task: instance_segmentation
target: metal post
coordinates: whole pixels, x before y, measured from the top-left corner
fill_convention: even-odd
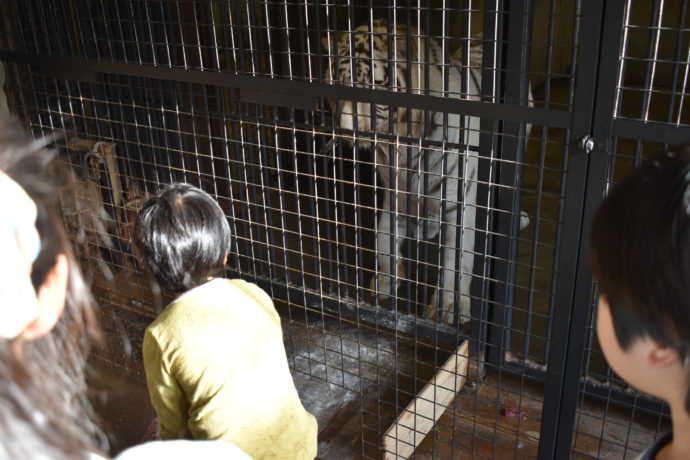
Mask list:
[[[557,271],[559,277],[556,292],[552,342],[548,359],[538,459],[569,458],[579,390],[592,279],[587,256],[589,223],[604,192],[608,156],[607,145],[595,142],[588,154],[588,143],[580,141],[591,132],[592,139],[610,139],[621,35],[624,16],[625,0],[611,0],[603,4],[597,0],[584,0],[582,7],[582,22],[580,30],[576,95],[573,113],[571,136],[573,148],[568,167],[569,180],[566,196],[562,241],[562,251]]]

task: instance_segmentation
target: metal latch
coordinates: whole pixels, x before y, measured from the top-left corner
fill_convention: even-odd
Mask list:
[[[575,139],[577,139],[577,147],[582,150],[588,154],[595,150],[595,149],[604,152],[610,152],[612,144],[612,139],[607,137],[597,138],[593,137],[588,134],[579,137],[575,136]]]
[[[594,139],[590,136],[588,135],[584,135],[586,136],[581,137],[578,144],[579,148],[587,153],[589,153],[594,149],[595,145]]]

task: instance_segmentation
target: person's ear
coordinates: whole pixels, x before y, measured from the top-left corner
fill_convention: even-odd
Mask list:
[[[47,274],[43,283],[38,290],[37,295],[39,310],[38,316],[33,322],[28,325],[21,335],[24,340],[32,340],[40,337],[48,333],[55,325],[63,312],[66,298],[67,285],[69,274],[69,268],[67,257],[63,254],[59,254],[56,259],[56,263]]]
[[[679,360],[679,355],[677,350],[671,347],[666,347],[655,343],[648,355],[648,361],[651,366],[656,368],[665,367],[677,363]]]

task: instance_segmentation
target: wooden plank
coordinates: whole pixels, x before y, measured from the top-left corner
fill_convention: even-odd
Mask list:
[[[120,175],[115,150],[116,144],[112,143],[97,141],[92,141],[73,137],[68,139],[67,144],[67,149],[75,151],[86,151],[97,156],[93,163],[95,167],[100,163],[105,162],[113,197],[113,205],[117,210],[123,205],[123,195],[120,183]],[[96,174],[94,176],[97,180],[100,176]]]
[[[101,142],[93,141],[82,139],[76,137],[72,137],[67,140],[66,145],[67,149],[75,151],[81,151],[92,152],[95,146],[104,154],[114,155],[115,143]],[[97,146],[95,145],[100,143],[101,145]]]
[[[396,421],[386,432],[383,437],[384,460],[408,459],[416,448],[431,430],[436,422],[446,410],[466,381],[468,364],[468,343],[466,339],[439,369],[435,375],[424,387],[415,398],[398,417]]]
[[[101,150],[107,169],[110,181],[110,185],[112,189],[113,200],[113,204],[116,209],[121,209],[123,206],[123,196],[120,179],[120,174],[115,151],[115,143],[111,144],[104,144]],[[119,223],[122,224],[124,220],[123,216],[120,216]],[[119,214],[115,210],[116,215]]]

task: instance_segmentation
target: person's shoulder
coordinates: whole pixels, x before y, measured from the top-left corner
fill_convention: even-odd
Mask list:
[[[187,311],[190,307],[198,304],[196,298],[197,288],[194,288],[179,295],[168,304],[163,309],[147,326],[145,332],[145,336],[149,335],[158,339],[161,334],[166,335],[170,335],[170,331],[179,327],[181,318],[184,323],[184,318],[190,315]]]
[[[155,336],[157,330],[159,329],[168,327],[168,323],[170,322],[170,317],[175,315],[175,307],[176,299],[169,304],[151,321],[146,328],[146,332],[149,334],[154,334]]]
[[[229,288],[240,292],[244,295],[251,297],[263,304],[272,305],[272,301],[268,293],[256,284],[242,279],[224,279],[228,284]]]
[[[260,311],[272,318],[275,323],[280,324],[280,319],[273,302],[268,293],[256,284],[240,279],[232,279],[230,280],[226,280],[231,289],[235,290],[237,295],[250,300],[262,308],[258,311]]]
[[[248,315],[247,307],[251,304],[261,307],[254,312],[262,312],[277,320],[277,314],[272,300],[268,294],[256,284],[239,279],[216,278],[182,295],[169,305],[159,318],[167,325],[177,323],[180,318],[184,318],[186,322],[201,318],[198,314],[199,308],[203,308],[209,311],[213,311],[223,316],[229,314],[239,314]],[[167,313],[167,319],[160,318]]]
[[[231,279],[222,279],[235,289],[239,289],[243,291],[254,292],[260,292],[267,296],[265,291],[256,284],[245,280],[240,278],[235,278]]]
[[[157,458],[177,458],[198,456],[205,459],[251,460],[251,457],[234,444],[220,440],[169,440],[165,441],[153,441],[128,448],[114,458],[117,460],[135,460]]]

